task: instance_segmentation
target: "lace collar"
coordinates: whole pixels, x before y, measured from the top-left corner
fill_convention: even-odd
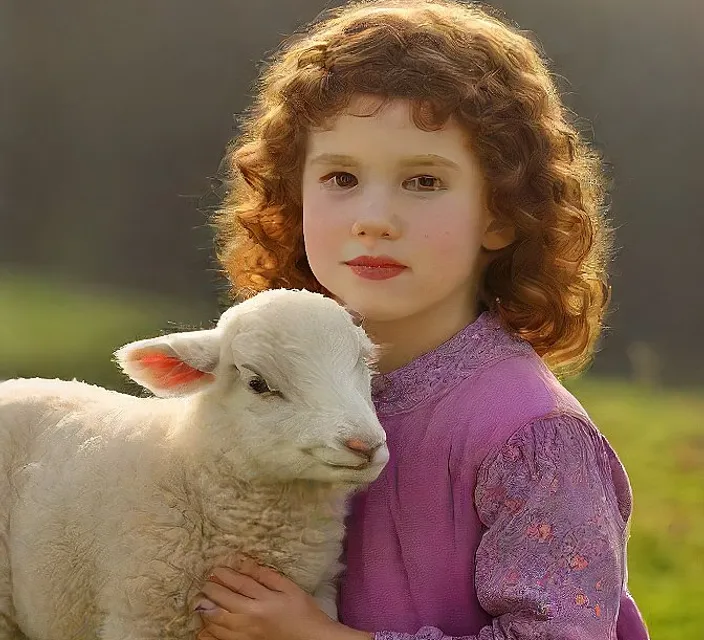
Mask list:
[[[435,349],[417,358],[405,366],[385,374],[379,374],[374,377],[372,386],[374,402],[378,415],[388,415],[407,411],[471,375],[474,371],[491,361],[495,361],[532,349],[530,344],[506,330],[497,316],[486,310],[473,322]]]

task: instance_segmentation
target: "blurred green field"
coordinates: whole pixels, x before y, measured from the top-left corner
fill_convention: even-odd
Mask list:
[[[634,511],[629,548],[630,588],[643,612],[654,640],[701,640],[704,636],[704,581],[701,577],[704,558],[704,395],[695,391],[651,390],[620,380],[585,378],[568,384],[618,452],[628,470],[634,490]],[[216,305],[211,309],[195,308],[177,301],[99,290],[81,289],[75,285],[0,272],[0,379],[19,376],[76,377],[113,388],[131,390],[111,362],[111,353],[123,343],[173,329],[172,322],[183,328],[207,326],[217,313]]]
[[[641,388],[623,381],[586,378],[568,385],[582,403],[618,453],[629,473],[634,493],[634,508],[629,546],[629,586],[648,624],[653,640],[701,640],[704,636],[704,582],[702,574],[704,567],[704,394],[695,392],[661,391]]]
[[[191,304],[153,295],[120,292],[101,287],[86,287],[67,281],[0,270],[0,379],[15,377],[42,377],[77,378],[119,390],[134,389],[112,362],[112,352],[127,342],[177,330],[212,326],[219,312],[216,304],[211,308],[195,307]]]

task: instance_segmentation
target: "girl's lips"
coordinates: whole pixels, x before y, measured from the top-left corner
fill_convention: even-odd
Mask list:
[[[360,256],[346,262],[349,266],[376,267],[406,267],[403,265],[393,258],[385,255],[377,256],[368,256]]]
[[[357,265],[348,263],[348,265],[355,274],[362,278],[370,280],[386,280],[397,276],[403,272],[407,267],[398,264],[394,265],[375,266]]]

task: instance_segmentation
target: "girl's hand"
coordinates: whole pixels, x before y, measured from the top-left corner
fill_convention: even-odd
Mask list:
[[[215,569],[202,589],[202,595],[220,608],[200,613],[204,626],[197,640],[334,640],[369,640],[373,634],[356,631],[330,619],[319,607],[315,599],[291,581],[275,571],[259,565],[247,558],[241,558],[235,570],[223,567]]]

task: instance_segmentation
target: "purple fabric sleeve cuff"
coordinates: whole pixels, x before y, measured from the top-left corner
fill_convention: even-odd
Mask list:
[[[444,635],[442,631],[434,627],[426,626],[418,630],[416,634],[399,633],[388,631],[380,631],[375,634],[374,640],[476,640],[475,636],[469,636],[462,638],[454,638]]]

